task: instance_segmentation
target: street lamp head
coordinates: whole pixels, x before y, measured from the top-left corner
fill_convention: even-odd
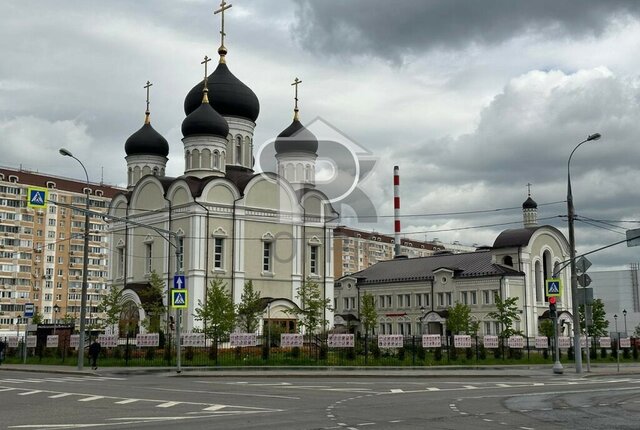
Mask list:
[[[57,305],[54,305],[53,309],[55,313],[58,313],[60,310],[60,306],[56,304]]]
[[[593,134],[592,134],[587,137],[587,141],[591,141],[598,140],[601,138],[601,134],[599,133],[595,133]]]
[[[73,157],[72,153],[66,149],[64,148],[60,148],[59,151],[60,154],[64,156],[66,156]]]
[[[617,320],[617,316],[618,318],[617,314],[614,314],[614,319]]]
[[[625,308],[622,313],[624,314],[622,315],[626,317],[627,313],[626,309]]]

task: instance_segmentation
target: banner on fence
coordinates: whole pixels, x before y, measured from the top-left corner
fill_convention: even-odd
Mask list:
[[[469,335],[454,335],[454,347],[457,348],[470,348],[471,346],[471,336]]]
[[[136,347],[159,347],[159,333],[148,333],[146,334],[137,334],[136,339]]]
[[[59,336],[57,335],[47,335],[46,342],[46,348],[53,348],[58,347],[59,340]]]
[[[521,336],[512,336],[508,338],[508,347],[511,348],[516,349],[520,349],[524,348],[524,338]]]
[[[327,343],[328,347],[354,347],[354,334],[329,334]]]
[[[80,336],[79,334],[74,334],[70,335],[70,348],[78,348],[79,344],[79,340]]]
[[[100,334],[97,339],[98,343],[100,343],[101,347],[116,347],[118,343],[118,337],[114,335],[110,335]]]
[[[586,348],[587,344],[587,337],[585,336],[583,336],[580,338],[581,348]],[[589,339],[591,339],[590,337]]]
[[[558,344],[559,348],[563,348],[568,349],[570,346],[570,337],[563,336],[559,336],[561,337],[558,337]]]
[[[204,333],[182,333],[181,336],[181,345],[187,347],[204,347],[206,342]]]
[[[422,338],[422,344],[424,348],[438,348],[442,347],[442,343],[441,336],[439,335],[423,335]]]
[[[404,335],[378,335],[378,348],[402,348],[404,345]]]
[[[11,337],[7,337],[7,344],[9,348],[16,348],[18,347],[19,339],[17,336],[9,336]]]
[[[535,339],[535,347],[538,349],[547,349],[548,347],[548,337],[546,336],[537,336]]]
[[[483,344],[485,348],[494,349],[498,348],[499,346],[498,340],[498,336],[492,335],[485,335],[483,339]]]
[[[35,348],[37,345],[37,336],[33,335],[28,335],[27,338],[27,347],[30,348]]]
[[[628,338],[621,338],[620,341],[620,347],[623,348],[629,348],[631,347],[630,338],[626,337]]]
[[[609,337],[600,337],[599,340],[599,344],[600,348],[611,348],[611,338]]]
[[[231,347],[253,346],[257,346],[257,337],[255,333],[232,333],[230,336],[230,343]]]
[[[303,347],[303,335],[294,333],[284,333],[280,335],[280,347]]]

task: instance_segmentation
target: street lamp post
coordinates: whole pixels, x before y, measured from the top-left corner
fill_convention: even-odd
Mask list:
[[[618,317],[617,314],[614,314],[615,326],[615,330],[617,334],[616,354],[617,364],[617,370],[619,373],[620,369],[619,363],[620,349],[620,335],[618,331],[617,320]]]
[[[54,323],[53,331],[53,335],[57,334],[56,333],[57,319],[57,315],[60,310],[59,304],[58,306],[57,304],[53,306],[54,316],[53,325]]]
[[[567,164],[567,207],[570,255],[571,285],[572,304],[573,314],[575,363],[576,369],[576,373],[582,373],[582,355],[580,339],[580,328],[579,307],[577,289],[576,256],[575,246],[574,223],[575,212],[573,203],[573,199],[571,186],[570,167],[571,158],[577,149],[584,143],[600,139],[601,136],[598,132],[589,136],[578,144],[573,150],[570,155]],[[585,315],[586,313],[586,305],[585,307]]]
[[[624,326],[625,338],[629,337],[628,336],[627,329],[627,319],[626,321],[627,312],[625,308],[622,313],[623,313],[624,321]]]
[[[88,281],[88,259],[89,237],[89,219],[90,201],[88,188],[90,186],[88,174],[84,164],[69,151],[63,148],[58,151],[61,155],[70,157],[78,161],[85,173],[87,186],[85,212],[84,244],[83,255],[83,275],[81,293],[80,320],[79,329],[80,334],[78,348],[78,355],[77,370],[83,370],[84,364],[84,351],[85,339],[86,313]]]

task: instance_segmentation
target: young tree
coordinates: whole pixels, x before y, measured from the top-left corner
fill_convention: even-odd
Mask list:
[[[457,302],[454,307],[449,308],[447,320],[447,328],[451,333],[452,335],[457,334],[469,334],[470,332],[471,316],[470,318],[471,308],[467,305]]]
[[[360,320],[367,336],[377,324],[378,315],[376,309],[375,303],[375,299],[373,295],[367,292],[366,291],[363,295],[361,300],[362,302],[360,309]]]
[[[241,329],[242,330],[247,333],[255,333],[258,328],[259,317],[263,312],[264,308],[259,291],[255,291],[251,280],[244,283],[243,292],[241,296],[241,301],[237,306],[237,322]]]
[[[487,313],[488,317],[495,320],[501,324],[501,329],[500,338],[505,339],[517,334],[523,334],[519,331],[514,330],[513,325],[514,321],[519,321],[519,317],[517,304],[518,298],[516,297],[509,297],[503,300],[497,293],[495,296],[495,305],[497,310]]]
[[[634,337],[638,338],[639,336],[640,338],[640,323],[639,325],[635,327],[634,333]]]
[[[160,332],[161,328],[161,324],[160,324],[162,317],[166,312],[166,307],[163,303],[163,299],[165,292],[165,281],[154,271],[152,270],[149,282],[149,287],[139,292],[138,294],[143,305],[146,315],[145,319],[141,323],[149,332],[156,333]]]
[[[552,320],[550,319],[545,319],[541,321],[539,328],[539,333],[544,336],[545,336],[550,339],[555,336],[554,335],[554,325]]]
[[[227,290],[227,286],[221,279],[215,279],[211,281],[206,293],[205,302],[198,300],[198,304],[194,316],[196,321],[203,321],[204,325],[204,332],[207,337],[214,339],[216,345],[219,340],[228,336],[232,331],[235,325],[236,317],[235,309],[231,295]]]
[[[299,289],[296,296],[300,301],[302,307],[289,310],[288,313],[296,315],[300,326],[305,329],[305,332],[310,335],[315,332],[319,326],[325,326],[329,322],[324,319],[324,310],[330,310],[330,299],[323,297],[321,288],[317,283],[310,281],[305,281]]]
[[[106,316],[103,320],[105,326],[110,327],[115,334],[115,329],[119,323],[121,314],[123,310],[123,304],[121,300],[123,291],[115,286],[111,286],[108,293],[103,297],[100,303],[97,307],[99,312],[105,314]],[[64,318],[71,317],[68,313]]]
[[[39,325],[37,324],[42,324],[44,321],[43,314],[40,313],[37,307],[36,306],[32,319],[32,324]]]
[[[595,299],[592,304],[592,317],[588,329],[588,335],[594,337],[599,337],[606,336],[608,331],[607,330],[609,323],[606,318],[606,313],[604,305],[601,299]],[[585,328],[585,320],[584,305],[579,305],[579,313],[581,332],[584,332]]]

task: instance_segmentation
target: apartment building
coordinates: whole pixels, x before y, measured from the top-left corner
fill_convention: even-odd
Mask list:
[[[114,187],[17,169],[0,167],[0,337],[25,331],[27,321],[23,316],[25,303],[34,303],[37,313],[41,315],[44,323],[79,324],[83,261],[84,214],[72,209],[76,207],[84,208],[88,192],[92,211],[106,213],[112,197],[123,190]],[[87,312],[87,325],[95,324],[101,316],[98,312],[98,306],[107,288],[109,244],[105,221],[98,214],[90,216]],[[27,206],[28,187],[47,188],[49,202],[45,210],[35,210]]]
[[[334,278],[338,279],[342,277],[359,271],[369,267],[381,261],[389,260],[394,258],[394,236],[359,230],[339,225],[334,231]],[[476,247],[463,245],[457,242],[450,244],[440,242],[436,239],[430,242],[407,239],[401,239],[401,254],[411,258],[431,256],[440,251],[450,251],[454,253],[475,251]]]

